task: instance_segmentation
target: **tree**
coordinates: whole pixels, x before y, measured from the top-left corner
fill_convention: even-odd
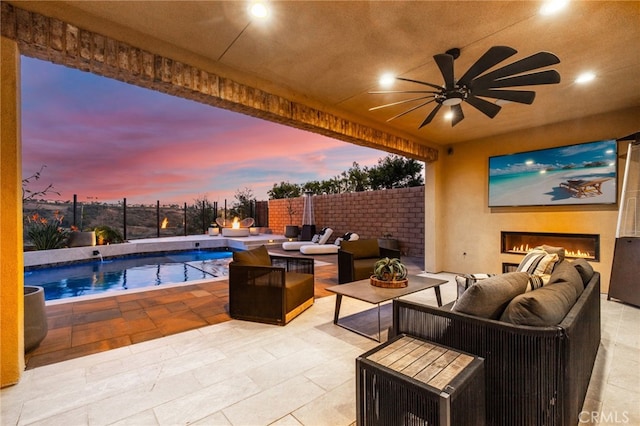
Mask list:
[[[300,197],[302,193],[302,190],[300,185],[282,181],[279,185],[274,183],[272,188],[268,192],[269,199],[274,199],[295,198]]]
[[[343,174],[345,176],[347,192],[359,192],[366,191],[370,187],[369,180],[369,174],[366,168],[362,169],[357,162],[353,162],[352,167]]]
[[[195,199],[193,204],[187,209],[187,233],[192,234],[198,234],[204,232],[203,227],[203,223],[207,225],[215,222],[217,215],[213,208],[213,204],[207,199],[206,194],[200,198]]]
[[[252,217],[253,211],[253,207],[255,203],[256,199],[251,189],[246,186],[243,190],[237,189],[234,197],[236,201],[232,207],[231,212],[232,216],[236,217],[236,216],[242,219]]]
[[[41,197],[47,195],[51,193],[55,194],[60,195],[60,193],[54,190],[54,186],[51,183],[42,190],[33,190],[28,187],[34,182],[40,180],[43,171],[46,165],[42,165],[40,170],[31,175],[26,178],[22,179],[22,199],[23,203],[30,201],[35,201],[37,197]]]
[[[423,166],[419,161],[394,155],[389,155],[383,159],[379,159],[377,165],[370,168],[361,168],[357,162],[352,162],[352,167],[336,176],[322,181],[311,181],[301,185],[285,182],[274,184],[272,189],[268,191],[269,199],[274,199],[298,197],[304,192],[310,192],[316,195],[327,194],[336,194],[350,192],[420,186],[424,184],[422,174]]]
[[[406,158],[394,155],[389,155],[383,159],[379,159],[377,165],[368,170],[371,188],[374,190],[422,186],[424,182],[422,175],[423,165],[416,160]]]

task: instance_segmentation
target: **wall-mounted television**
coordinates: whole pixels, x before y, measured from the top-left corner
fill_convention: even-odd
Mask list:
[[[489,188],[488,201],[489,207],[582,205],[587,204],[615,204],[617,200],[617,145],[615,140],[605,140],[499,156],[489,157]]]

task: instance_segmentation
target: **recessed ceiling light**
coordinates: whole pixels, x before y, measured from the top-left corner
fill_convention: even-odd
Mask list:
[[[575,82],[579,84],[583,84],[591,81],[595,79],[596,76],[595,73],[588,71],[590,72],[585,72],[581,74],[576,78]]]
[[[250,6],[249,9],[251,16],[261,19],[266,19],[269,14],[269,9],[264,1],[253,1]]]
[[[548,0],[544,2],[539,11],[540,14],[546,16],[555,14],[559,12],[565,8],[568,4],[570,0]]]
[[[386,73],[381,76],[379,80],[379,84],[384,87],[388,87],[392,86],[395,81],[395,76],[390,73]]]

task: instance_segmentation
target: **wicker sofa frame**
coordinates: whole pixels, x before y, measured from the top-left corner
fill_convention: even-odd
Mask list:
[[[554,426],[578,424],[600,342],[600,275],[596,272],[562,322],[555,326],[540,327],[522,326],[473,316],[399,299],[393,300],[393,328],[390,335],[406,334],[419,337],[485,358],[487,424],[508,426],[519,425]]]
[[[270,255],[271,266],[242,265],[235,262],[229,263],[229,310],[231,318],[280,325],[284,325],[314,304],[314,258],[307,258]]]

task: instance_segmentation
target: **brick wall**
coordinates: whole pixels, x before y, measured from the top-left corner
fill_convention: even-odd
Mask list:
[[[328,195],[313,195],[313,203],[316,228],[329,227],[335,231],[329,241],[333,242],[335,238],[347,232],[355,232],[362,238],[380,238],[388,234],[399,241],[403,255],[418,257],[424,256],[424,186],[419,187]],[[301,226],[304,201],[304,197],[288,199],[269,200],[269,228],[275,233],[284,235],[284,226],[290,224]],[[295,212],[292,223],[287,212],[289,200]]]

